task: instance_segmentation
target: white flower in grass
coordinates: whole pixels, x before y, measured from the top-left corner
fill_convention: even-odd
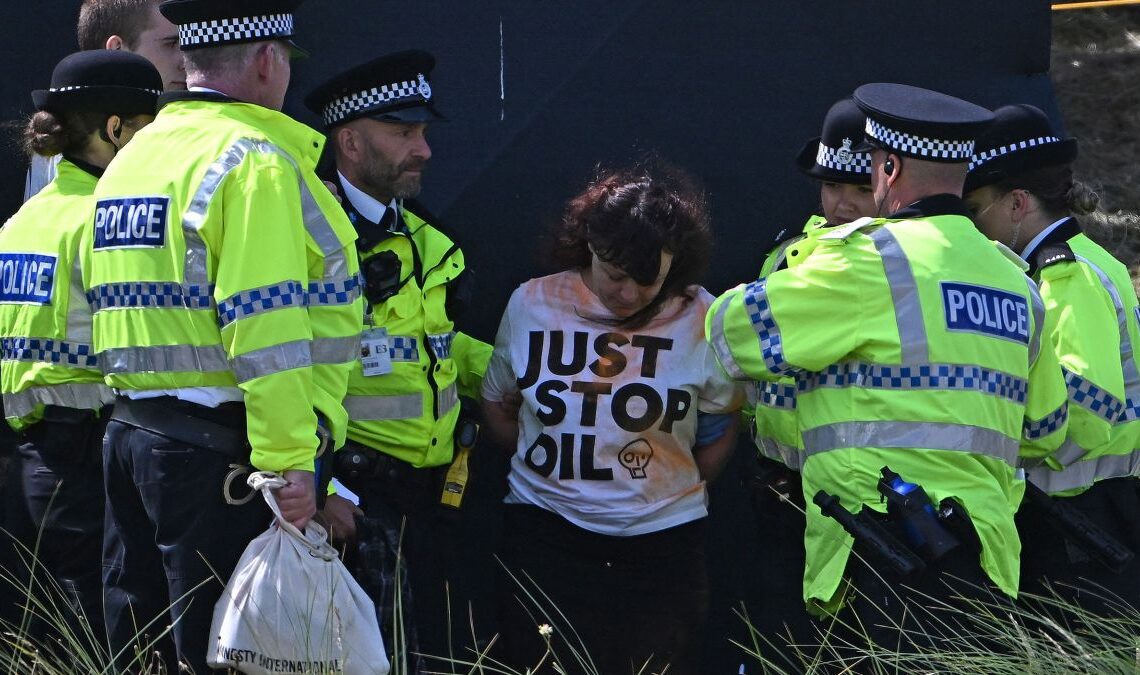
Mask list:
[[[553,627],[548,624],[541,624],[538,629],[539,634],[544,638],[549,639],[553,635],[554,631]]]

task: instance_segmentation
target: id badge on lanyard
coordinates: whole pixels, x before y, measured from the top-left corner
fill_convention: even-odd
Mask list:
[[[389,338],[386,327],[367,328],[362,334],[361,341],[361,358],[364,375],[368,377],[388,374],[393,370],[389,348]]]

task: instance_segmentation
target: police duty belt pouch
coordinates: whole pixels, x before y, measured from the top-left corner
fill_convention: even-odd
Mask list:
[[[303,532],[284,520],[272,490],[287,485],[285,480],[273,473],[255,472],[248,477],[250,487],[261,492],[276,518],[268,530],[249,543],[214,609],[208,658],[209,666],[250,674],[269,675],[295,674],[386,675],[390,668],[373,603],[350,574],[329,542],[325,529],[311,521]]]

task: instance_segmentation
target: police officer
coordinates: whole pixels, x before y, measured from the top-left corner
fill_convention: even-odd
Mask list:
[[[456,330],[455,323],[471,300],[471,275],[459,246],[413,198],[420,192],[422,174],[432,154],[425,136],[430,124],[440,119],[430,81],[435,59],[425,51],[411,50],[383,56],[336,75],[306,96],[306,105],[325,119],[336,169],[329,177],[341,190],[345,209],[356,230],[367,303],[362,354],[352,373],[345,405],[350,415],[348,444],[337,456],[337,477],[358,495],[372,533],[360,539],[360,547],[385,550],[357,551],[362,559],[377,558],[380,569],[363,570],[361,581],[376,602],[390,651],[398,646],[393,638],[394,593],[401,533],[408,566],[400,596],[408,654],[417,650],[416,622],[426,638],[425,625],[443,620],[446,610],[441,597],[443,545],[433,514],[440,501],[443,475],[455,455],[454,435],[461,416],[460,395],[476,397],[492,348]],[[355,534],[349,507],[342,497],[331,496],[326,513],[341,536]]]
[[[80,50],[121,50],[135,53],[145,57],[157,68],[163,81],[163,88],[168,91],[185,89],[185,76],[176,27],[158,12],[159,0],[84,0],[79,10],[76,33]],[[54,178],[59,155],[47,157],[32,153],[26,179],[24,201],[36,194]]]
[[[795,379],[788,376],[777,381],[752,382],[750,396],[754,401],[753,438],[759,452],[748,481],[764,547],[765,574],[754,580],[751,591],[764,610],[751,612],[754,627],[762,631],[790,632],[796,642],[809,639],[810,623],[804,610],[798,582],[804,566],[804,507],[799,473],[803,460],[803,446],[795,411]],[[777,244],[765,259],[759,276],[764,277],[779,269],[799,264],[818,243],[818,238],[832,228],[875,213],[870,183],[870,152],[853,149],[862,140],[866,117],[849,96],[831,105],[825,117],[820,135],[808,140],[796,157],[797,168],[819,184],[821,215],[810,216],[801,231],[786,230],[777,235]]]
[[[93,189],[109,162],[137,131],[153,120],[163,81],[150,61],[135,54],[102,50],[72,54],[55,66],[50,87],[32,93],[37,112],[29,121],[24,134],[26,149],[41,156],[63,155],[57,175],[46,189],[24,205],[0,230],[0,344],[3,350],[0,383],[8,423],[22,438],[10,478],[5,526],[51,575],[102,644],[101,550],[103,526],[102,437],[113,394],[104,384],[90,340],[91,313],[84,298],[78,267],[80,233],[90,220]],[[52,586],[41,579],[34,586],[38,602],[58,602],[41,594]],[[12,572],[26,573],[27,560],[15,563]],[[67,616],[67,625],[78,631],[79,617]],[[44,638],[42,629],[32,633]]]
[[[835,608],[845,574],[851,581],[854,618],[878,644],[906,647],[916,633],[898,634],[923,618],[915,607],[929,604],[928,597],[976,596],[988,580],[1009,596],[1017,594],[1018,552],[1014,515],[1024,487],[1015,472],[1020,455],[1049,455],[1063,440],[1066,420],[1064,386],[1052,351],[1039,349],[1044,313],[1035,287],[1012,260],[1017,256],[976,232],[960,195],[975,136],[992,117],[990,111],[944,94],[905,85],[878,83],[857,88],[853,98],[867,117],[864,148],[871,152],[871,179],[879,218],[863,218],[828,232],[802,263],[725,293],[708,312],[708,334],[724,368],[738,378],[795,377],[797,414],[804,444],[803,487],[808,502],[821,491],[838,497],[842,506],[868,520],[927,556],[924,573],[909,579],[880,563],[866,541],[854,541],[834,521],[812,506],[806,515],[804,595],[808,602]],[[960,529],[958,546],[930,552],[906,536],[901,517],[887,516],[878,485],[883,466],[923,488],[935,505],[950,497],[968,513],[973,526]],[[940,539],[950,524],[922,522],[937,529]],[[898,492],[911,489],[889,480]]]
[[[966,199],[982,232],[1018,252],[1026,261],[1047,309],[1047,334],[1061,364],[1069,393],[1069,433],[1053,464],[1029,467],[1027,477],[1037,486],[1087,515],[1120,543],[1140,554],[1140,484],[1135,476],[1138,462],[1140,382],[1132,346],[1140,343],[1137,303],[1127,268],[1084,234],[1074,215],[1093,211],[1097,196],[1073,178],[1071,165],[1077,154],[1077,141],[1058,134],[1042,110],[1020,103],[995,110],[995,121],[979,139],[966,181]],[[1140,564],[1136,559],[1115,571],[1100,563],[1080,544],[1060,536],[1041,506],[1026,500],[1017,518],[1023,544],[1022,588],[1037,594],[1053,593],[1043,583],[1090,610],[1106,610],[1109,596],[1140,608]]]
[[[84,248],[85,283],[94,312],[93,338],[109,385],[121,391],[106,437],[107,526],[104,563],[106,611],[112,651],[143,647],[154,634],[136,636],[156,616],[160,627],[169,622],[179,662],[203,673],[213,606],[244,548],[270,521],[262,499],[241,500],[241,465],[282,474],[289,483],[275,492],[284,517],[301,529],[316,512],[314,463],[325,436],[336,446],[344,438],[347,416],[341,404],[358,350],[363,308],[351,224],[314,172],[324,137],[279,112],[289,83],[295,0],[167,0],[159,8],[177,26],[185,58],[189,90],[168,95],[151,129],[120,154],[98,185],[91,239]],[[292,579],[284,592],[307,592]]]

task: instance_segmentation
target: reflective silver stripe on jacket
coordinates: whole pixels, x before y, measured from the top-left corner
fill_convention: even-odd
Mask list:
[[[313,364],[310,341],[305,340],[274,345],[237,356],[232,360],[232,367],[236,381],[240,384],[250,380],[298,368],[308,367]]]
[[[977,426],[924,422],[876,421],[839,422],[803,431],[806,457],[844,448],[888,448],[911,449],[919,452],[924,449],[967,452],[997,458],[1012,466],[1017,464],[1020,443],[1018,439],[1011,438],[997,431]]]
[[[115,348],[100,352],[101,364],[104,374],[164,373],[169,372],[208,372],[231,371],[230,365],[221,345],[196,346],[192,345],[162,345],[158,346]]]
[[[312,360],[313,364],[326,364],[333,365],[347,363],[356,361],[360,356],[361,341],[358,335],[343,337],[322,337],[313,339],[311,348]]]
[[[797,394],[808,393],[818,388],[843,388],[852,387],[868,389],[905,390],[972,391],[998,396],[1023,405],[1027,397],[1028,383],[1022,378],[996,370],[974,365],[948,364],[882,365],[857,362],[844,362],[829,366],[820,372],[801,374],[797,380]]]
[[[725,329],[725,315],[731,302],[726,300],[721,302],[714,315],[709,330],[710,344],[721,365],[729,376],[736,380],[748,380],[749,378],[736,361],[728,344]]]
[[[1044,466],[1027,470],[1026,478],[1047,493],[1056,493],[1091,486],[1097,481],[1130,476],[1135,476],[1138,470],[1138,456],[1136,452],[1122,455],[1105,455],[1094,459],[1079,461],[1067,466],[1062,471],[1054,471]]]
[[[1140,419],[1140,377],[1135,360],[1128,325],[1130,317],[1125,307],[1119,291],[1105,272],[1091,261],[1077,254],[1077,260],[1092,269],[1109,294],[1114,306],[1117,316],[1120,341],[1120,355],[1124,379],[1125,393],[1124,409],[1118,419],[1117,423],[1125,423]]]
[[[378,396],[349,395],[344,398],[344,406],[350,419],[354,421],[379,421],[421,418],[424,414],[424,404],[422,392],[402,395]],[[458,404],[458,394],[454,383],[438,393],[439,413],[442,417]]]
[[[880,227],[869,234],[883,262],[885,275],[889,285],[900,341],[901,359],[903,365],[927,363],[930,359],[927,338],[917,283],[905,252],[892,232],[887,227]]]
[[[1039,353],[1042,337],[1044,330],[1045,308],[1036,284],[1031,278],[1026,277],[1027,287],[1030,295],[1033,320],[1033,327],[1029,345],[1029,363],[1031,367],[1035,364]]]
[[[66,384],[34,386],[20,392],[3,395],[5,414],[9,417],[24,417],[34,412],[37,404],[58,406],[67,408],[96,410],[114,401],[114,394],[111,389],[100,383],[72,383]]]

